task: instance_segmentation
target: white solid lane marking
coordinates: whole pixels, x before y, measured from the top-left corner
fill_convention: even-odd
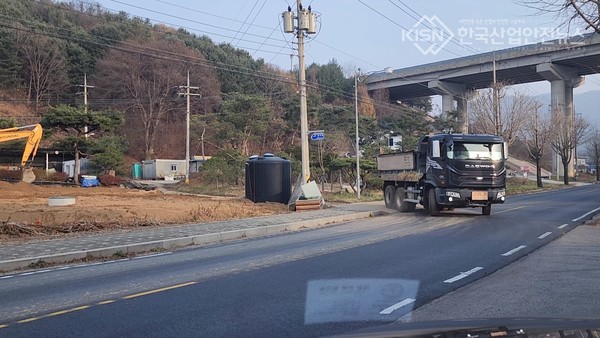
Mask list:
[[[162,253],[157,253],[152,255],[142,256],[131,258],[125,258],[116,260],[108,261],[104,261],[89,263],[79,264],[67,266],[58,267],[53,269],[49,269],[33,271],[22,273],[15,275],[1,276],[0,279],[5,279],[12,278],[16,276],[28,276],[47,272],[63,270],[74,268],[91,267],[101,265],[114,263],[124,261],[128,261],[138,259],[147,258],[166,255],[173,253],[174,252],[164,252]]]
[[[445,283],[452,283],[459,280],[464,278],[478,271],[483,269],[483,267],[477,267],[465,272],[462,272],[458,275],[449,279],[442,281]]]
[[[527,247],[524,245],[522,245],[509,251],[501,255],[503,256],[507,256],[511,255],[516,252],[525,248]]]
[[[543,234],[538,237],[538,239],[543,239],[548,236],[552,234],[552,232],[547,232]]]
[[[498,211],[494,212],[494,214],[498,214],[501,213],[515,210],[524,208],[527,206],[519,206],[521,207],[517,207],[509,209]]]
[[[600,210],[600,208],[597,208],[579,217],[572,220],[574,222],[576,222],[580,220],[597,211]]]
[[[51,271],[52,270],[47,269],[46,270],[30,271],[32,272],[22,273],[18,275],[20,276],[27,276],[36,274],[43,273]]]
[[[563,224],[557,228],[562,229],[568,226],[570,224]]]
[[[150,255],[140,256],[132,258],[132,260],[142,259],[156,257],[170,254],[173,252],[166,252],[162,253],[159,253]]]
[[[392,313],[394,311],[402,307],[415,302],[415,299],[411,298],[407,298],[402,301],[391,306],[381,311],[380,314],[388,315]]]

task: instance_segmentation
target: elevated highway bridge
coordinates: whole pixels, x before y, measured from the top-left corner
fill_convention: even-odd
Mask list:
[[[394,70],[390,73],[377,73],[368,77],[365,81],[370,92],[380,89],[387,89],[392,102],[420,97],[438,95],[442,95],[442,111],[446,112],[456,109],[462,113],[464,132],[466,128],[466,115],[468,96],[475,90],[492,87],[493,81],[494,59],[495,63],[497,81],[505,83],[518,84],[545,81],[551,82],[551,111],[571,116],[574,114],[573,103],[573,89],[583,84],[585,75],[600,73],[600,34],[588,34],[575,37],[522,46],[406,68]],[[553,171],[561,169],[555,159],[553,163]]]

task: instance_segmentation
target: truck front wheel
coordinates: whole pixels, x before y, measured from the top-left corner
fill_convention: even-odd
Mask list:
[[[433,216],[438,216],[440,213],[440,207],[436,201],[435,190],[434,188],[430,188],[428,191],[428,210],[430,215]]]
[[[490,215],[491,213],[491,204],[488,205],[483,207],[482,208],[482,214],[485,215]]]
[[[395,198],[396,189],[394,185],[387,185],[384,191],[384,196],[385,204],[386,208],[391,209],[396,209]]]

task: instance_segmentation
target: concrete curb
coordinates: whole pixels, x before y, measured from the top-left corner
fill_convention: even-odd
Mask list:
[[[274,225],[199,235],[165,239],[153,241],[85,250],[81,251],[70,252],[0,261],[0,272],[7,272],[19,269],[24,269],[41,262],[56,264],[90,258],[106,258],[156,250],[169,250],[193,245],[197,246],[215,244],[238,239],[264,236],[289,231],[296,231],[304,229],[314,228],[330,224],[350,221],[372,217],[387,215],[387,212],[379,211],[365,211],[345,215],[335,216],[278,225]]]

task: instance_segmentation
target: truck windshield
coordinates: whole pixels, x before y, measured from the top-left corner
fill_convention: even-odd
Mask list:
[[[475,143],[455,142],[447,147],[447,159],[467,159],[496,160],[502,160],[502,155],[503,147],[501,143]]]

